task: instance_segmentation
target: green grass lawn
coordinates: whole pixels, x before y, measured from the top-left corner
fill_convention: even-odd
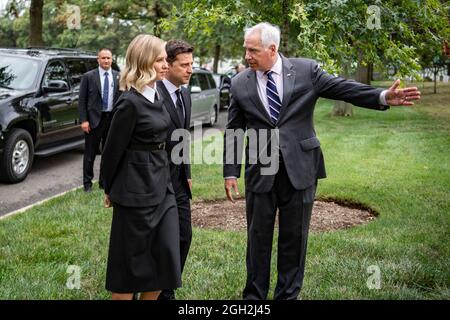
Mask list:
[[[317,105],[315,116],[316,130],[321,141],[327,166],[328,178],[319,182],[318,197],[346,200],[363,204],[379,213],[378,219],[368,224],[343,231],[310,234],[304,285],[301,294],[302,299],[450,299],[450,160],[450,85],[441,85],[436,95],[430,94],[432,83],[425,86],[419,85],[424,94],[422,101],[412,108],[393,108],[385,113],[355,108],[352,118],[335,118],[330,116],[332,102],[324,100]],[[111,215],[112,210],[102,209],[102,194],[98,190],[88,195],[79,189],[18,215],[0,221],[0,299],[109,299],[109,294],[104,288],[104,284]],[[194,228],[193,241],[183,278],[183,287],[176,292],[179,299],[240,299],[245,279],[245,252],[246,236],[244,232],[214,231]],[[224,198],[222,171],[221,165],[193,165],[194,200]],[[70,265],[77,265],[81,271],[80,289],[67,289],[66,284],[72,274],[67,272]],[[380,270],[380,288],[369,289],[367,284],[373,277],[371,265]],[[272,291],[276,280],[276,246],[274,246],[274,258],[272,262]],[[202,146],[208,146],[211,142],[205,140]]]

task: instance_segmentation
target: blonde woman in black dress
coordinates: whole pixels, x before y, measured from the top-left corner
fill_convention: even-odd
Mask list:
[[[120,87],[123,92],[118,102],[102,157],[102,175],[104,179],[104,188],[113,205],[113,213],[106,280],[106,289],[112,292],[112,299],[124,300],[132,299],[134,293],[141,293],[141,299],[156,299],[162,289],[177,288],[181,286],[179,246],[179,224],[175,198],[170,179],[167,153],[164,149],[170,118],[156,90],[155,82],[164,78],[168,68],[166,60],[165,42],[151,35],[139,35],[130,43],[126,55],[126,66],[121,74]]]

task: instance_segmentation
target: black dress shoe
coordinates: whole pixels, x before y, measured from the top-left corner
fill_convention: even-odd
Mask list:
[[[163,290],[158,297],[157,300],[176,300],[174,291],[172,290]]]
[[[92,192],[92,186],[90,185],[85,185],[84,187],[84,191],[88,193],[91,192]]]

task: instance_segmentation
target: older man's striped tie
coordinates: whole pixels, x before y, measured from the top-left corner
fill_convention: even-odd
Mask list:
[[[273,71],[268,71],[264,73],[266,74],[268,79],[266,88],[266,92],[268,100],[268,103],[270,111],[270,115],[271,119],[274,124],[277,122],[280,113],[281,107],[281,100],[277,91],[276,85],[272,77],[272,75]]]

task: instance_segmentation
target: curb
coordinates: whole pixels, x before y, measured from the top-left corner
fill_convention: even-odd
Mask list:
[[[23,212],[36,206],[40,205],[49,201],[53,199],[61,196],[70,192],[74,191],[83,187],[84,186],[79,186],[63,192],[52,196],[48,198],[44,199],[32,204],[8,213],[2,216],[0,216],[0,220],[2,220],[15,215]]]

